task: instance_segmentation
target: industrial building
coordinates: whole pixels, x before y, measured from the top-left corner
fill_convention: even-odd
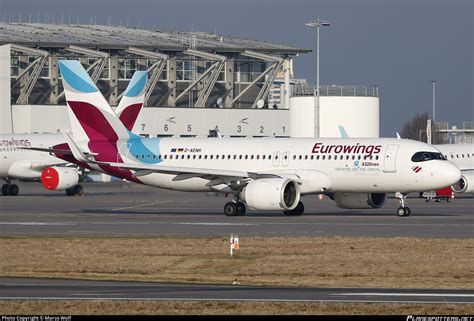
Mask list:
[[[227,136],[282,137],[314,137],[314,87],[294,81],[293,59],[312,50],[292,46],[202,32],[186,32],[129,28],[116,26],[43,24],[35,23],[0,23],[0,132],[30,133],[57,132],[69,129],[69,124],[58,66],[59,59],[79,59],[112,107],[117,105],[134,71],[146,69],[149,73],[145,104],[134,130],[138,134],[153,136],[207,136],[211,129],[219,129],[220,133]],[[350,135],[356,137],[379,137],[379,104],[378,91],[375,86],[322,86],[320,90],[320,136],[339,136],[338,125],[344,126]]]

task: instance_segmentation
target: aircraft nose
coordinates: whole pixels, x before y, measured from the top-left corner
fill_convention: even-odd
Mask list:
[[[444,167],[440,174],[442,175],[442,177],[446,184],[446,186],[454,185],[456,183],[460,180],[462,175],[461,171],[455,164],[448,162],[446,162]]]

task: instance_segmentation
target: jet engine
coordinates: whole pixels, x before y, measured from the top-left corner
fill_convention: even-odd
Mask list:
[[[474,193],[474,171],[465,171],[467,172],[462,172],[462,174],[461,178],[457,183],[453,185],[453,190],[458,193]]]
[[[387,197],[386,193],[334,193],[333,199],[336,203],[338,207],[346,209],[362,209],[379,208],[383,206],[385,202]]]
[[[262,178],[250,182],[240,193],[240,198],[250,207],[257,210],[282,210],[286,211],[293,210],[298,205],[300,198],[300,192],[298,183],[290,179],[280,178]]]
[[[49,190],[63,190],[71,188],[78,184],[79,176],[78,172],[76,168],[66,167],[48,167],[42,172],[41,177],[41,181],[44,187]]]

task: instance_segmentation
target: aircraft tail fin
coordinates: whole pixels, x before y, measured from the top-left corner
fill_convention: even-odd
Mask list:
[[[146,84],[148,79],[148,75],[147,71],[136,71],[132,77],[116,110],[116,114],[125,127],[130,131],[132,131],[139,114],[143,106],[145,97],[145,92]]]
[[[115,141],[119,139],[128,139],[130,136],[128,130],[121,122],[91,79],[89,75],[79,61],[71,60],[60,60],[59,65],[63,83],[71,123],[71,127],[75,140],[92,141],[102,141],[104,140]]]

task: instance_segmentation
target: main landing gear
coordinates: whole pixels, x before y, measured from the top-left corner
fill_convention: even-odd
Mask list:
[[[292,210],[288,211],[284,211],[284,214],[288,216],[299,216],[303,215],[304,211],[304,206],[302,202],[299,202],[297,206]]]
[[[400,206],[397,211],[397,215],[400,217],[410,216],[411,212],[410,208],[406,206],[406,203],[407,193],[401,193],[401,196],[399,200],[400,202]]]
[[[84,190],[82,186],[80,185],[76,185],[72,187],[65,190],[66,195],[69,196],[81,196],[84,194]]]
[[[19,187],[15,184],[11,184],[11,180],[7,180],[7,184],[2,185],[2,195],[7,196],[17,196],[19,193]]]
[[[233,201],[225,204],[224,209],[224,214],[227,216],[244,216],[246,213],[246,208],[245,204],[239,201]]]

